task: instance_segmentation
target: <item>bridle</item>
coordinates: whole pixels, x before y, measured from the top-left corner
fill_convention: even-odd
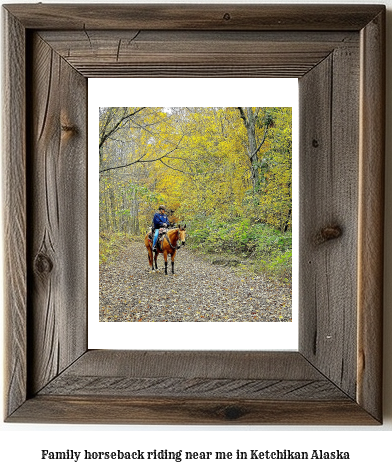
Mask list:
[[[173,250],[178,250],[179,247],[177,245],[177,247],[172,245],[168,237],[168,233],[165,234],[165,239],[166,239],[170,246]],[[180,236],[180,230],[178,227],[177,236],[177,242]]]

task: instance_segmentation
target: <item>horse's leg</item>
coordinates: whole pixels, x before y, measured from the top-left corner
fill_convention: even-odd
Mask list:
[[[148,255],[149,266],[152,267],[152,256],[151,249],[148,242],[147,237],[145,239],[145,245]]]
[[[157,262],[158,252],[159,251],[155,251],[154,261],[155,263],[155,269],[158,270]]]
[[[168,253],[166,250],[163,252],[165,264],[165,272],[166,276],[168,274],[167,271],[167,264],[168,266],[167,257]]]
[[[151,269],[152,272],[154,270],[153,259],[153,254],[150,246],[148,249],[148,253],[149,265]]]
[[[175,253],[177,252],[174,252],[171,256],[172,272],[173,275],[174,273],[174,265]]]

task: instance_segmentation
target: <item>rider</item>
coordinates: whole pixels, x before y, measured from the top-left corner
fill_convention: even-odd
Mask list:
[[[155,252],[159,233],[159,229],[163,227],[167,227],[169,224],[169,220],[165,213],[166,208],[162,205],[160,205],[158,209],[158,212],[154,214],[152,226],[154,230],[153,249]]]

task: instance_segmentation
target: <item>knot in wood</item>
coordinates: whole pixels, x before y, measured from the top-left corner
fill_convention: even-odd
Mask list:
[[[319,147],[319,143],[318,140],[314,139],[312,141],[312,146],[315,148]]]
[[[239,418],[244,414],[240,407],[234,406],[229,406],[224,409],[224,417],[229,420],[235,420]]]
[[[332,240],[338,238],[342,235],[342,229],[337,225],[333,225],[331,226],[327,226],[321,229],[319,233],[316,235],[316,239],[315,239],[317,244],[321,244],[327,241]]]
[[[224,20],[229,21],[231,19],[231,15],[229,13],[225,13],[223,17]]]
[[[61,125],[61,129],[63,132],[70,133],[76,133],[77,131],[76,127],[75,126],[67,125]]]
[[[38,253],[34,261],[34,267],[37,272],[41,274],[48,274],[52,271],[53,267],[53,263],[49,256],[41,252],[39,253]]]

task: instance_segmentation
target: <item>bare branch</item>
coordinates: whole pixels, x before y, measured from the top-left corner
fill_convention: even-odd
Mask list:
[[[121,165],[104,169],[99,171],[99,173],[101,173],[112,170],[116,169],[120,169],[123,168],[128,167],[139,162],[145,162],[141,160],[146,154],[145,152],[145,154],[141,156],[141,157],[134,161],[134,162],[123,165]]]
[[[146,108],[144,107],[138,109],[137,110],[122,116],[112,128],[108,133],[103,134],[103,131],[105,131],[107,126],[108,126],[108,119],[104,127],[101,135],[99,144],[99,148],[101,148],[108,138],[116,132],[119,128],[121,124],[124,120],[128,120],[133,116],[141,111]]]
[[[124,165],[117,166],[104,169],[99,171],[99,173],[102,173],[111,170],[115,169],[119,169],[131,166],[134,164],[139,163],[148,163],[157,161],[161,161],[164,158],[168,156],[176,150],[177,150],[183,138],[183,136],[182,136],[179,141],[177,145],[171,150],[161,156],[157,158],[147,160],[143,160],[143,157],[145,157],[147,153],[143,154],[140,158],[131,163]]]

